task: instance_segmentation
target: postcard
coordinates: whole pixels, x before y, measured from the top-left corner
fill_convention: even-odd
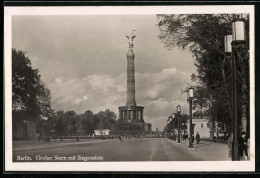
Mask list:
[[[212,172],[255,171],[255,87],[254,65],[255,51],[254,5],[174,6],[164,6],[4,6],[4,87],[5,107],[4,111],[5,137],[5,171],[94,171],[183,172]]]

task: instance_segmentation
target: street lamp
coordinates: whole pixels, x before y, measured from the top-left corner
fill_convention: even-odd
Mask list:
[[[171,126],[171,128],[172,140],[176,139],[175,138],[174,134],[175,136],[174,131],[174,125],[175,113],[174,113],[170,116],[169,116],[171,124],[170,122]]]
[[[55,138],[55,135],[54,137],[55,133],[55,130],[53,129],[52,128],[51,133],[52,138]]]
[[[179,105],[178,104],[176,108],[177,108],[178,124],[178,142],[176,143],[181,143],[180,140],[180,121],[178,120],[180,120],[181,106]]]
[[[214,131],[215,123],[214,125],[215,122],[213,117],[212,116],[213,99],[213,95],[211,93],[210,95],[209,110],[210,122],[211,120],[210,125],[211,123],[210,128],[210,140],[214,140]]]
[[[77,138],[76,136],[77,141],[79,141],[79,136],[78,135],[80,131],[81,130],[76,129]]]
[[[172,117],[172,121],[173,133],[173,140],[177,140],[176,139],[174,131],[174,127],[173,123],[174,125],[173,120],[175,119],[175,115],[177,114],[173,113],[172,112],[172,116],[170,117]]]
[[[168,125],[168,131],[170,130],[171,132],[171,126],[170,122],[171,124],[170,118],[170,116],[167,121]],[[170,139],[170,135],[168,138]],[[168,132],[166,133],[168,134]]]
[[[27,120],[23,120],[24,128],[24,134],[23,132],[24,136],[24,140],[27,141],[27,127],[28,121]]]
[[[189,121],[189,125],[190,131],[189,136],[190,140],[189,138],[189,144],[188,148],[195,148],[193,147],[192,136],[193,129],[192,122],[192,101],[194,97],[194,89],[195,88],[191,87],[189,88],[187,94],[188,92],[188,99],[187,99],[189,102],[189,116],[190,116]]]
[[[50,132],[49,134],[50,129],[49,131],[49,126],[46,120],[43,122],[44,128],[44,141],[50,141]]]
[[[232,51],[232,45],[231,47],[232,39],[232,35],[225,35],[224,38],[224,50],[227,55],[230,55]]]
[[[240,58],[240,52],[244,50],[245,48],[246,41],[245,40],[245,22],[241,19],[237,19],[232,22],[232,44],[231,42],[232,48],[232,91],[233,89],[232,96],[232,101],[233,105],[232,110],[232,115],[233,137],[232,156],[232,160],[236,161],[239,160],[238,143],[238,106],[237,87],[237,62]]]

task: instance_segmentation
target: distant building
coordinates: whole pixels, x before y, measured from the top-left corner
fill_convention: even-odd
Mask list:
[[[98,130],[94,130],[94,134],[97,135],[109,135],[110,131],[109,129],[100,129]]]
[[[192,120],[193,130],[192,132],[194,135],[195,136],[197,132],[199,133],[201,138],[209,138],[210,136],[210,128],[208,126],[208,118],[193,118]],[[187,128],[187,132],[190,133],[190,126],[189,121],[188,119]]]
[[[21,120],[21,121],[13,125],[13,139],[16,140],[35,140],[36,138],[36,124],[34,122],[26,120]]]

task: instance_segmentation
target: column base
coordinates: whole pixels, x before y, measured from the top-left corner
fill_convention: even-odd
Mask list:
[[[110,134],[113,135],[121,135],[136,136],[140,136],[144,134],[150,134],[151,132],[151,124],[149,123],[117,123],[113,124],[110,124]]]

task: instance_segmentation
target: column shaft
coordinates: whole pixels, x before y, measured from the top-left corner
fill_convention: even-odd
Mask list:
[[[134,54],[132,50],[129,50],[127,54],[127,100],[126,105],[129,106],[136,106],[135,97],[135,78],[134,61]]]

